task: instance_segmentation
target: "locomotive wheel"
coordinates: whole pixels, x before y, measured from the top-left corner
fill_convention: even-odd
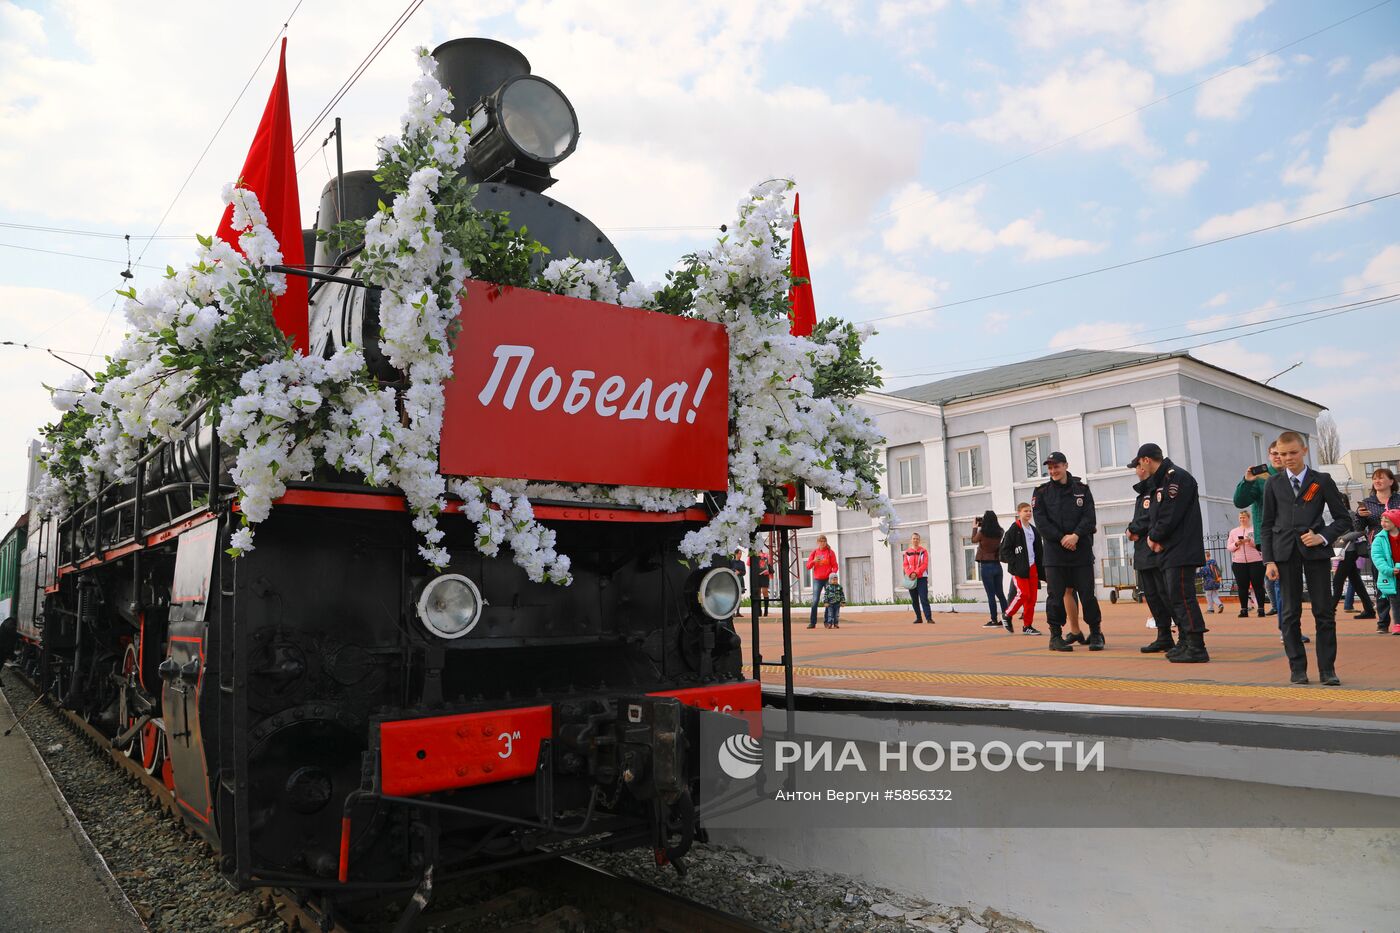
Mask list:
[[[146,724],[132,742],[128,754],[140,763],[147,774],[152,776],[163,777],[163,768],[167,755],[166,739],[163,721],[154,719]]]
[[[345,797],[361,784],[361,758],[366,746],[365,725],[329,705],[308,704],[283,711],[261,722],[250,731],[248,772],[250,780],[249,808],[255,864],[334,878],[338,865],[342,810]],[[353,846],[360,849],[378,833],[377,818],[355,817]]]
[[[120,730],[124,732],[134,725],[137,718],[131,710],[130,698],[134,685],[137,662],[137,652],[134,644],[128,644],[123,657],[121,674],[124,684],[119,697],[119,716]],[[137,758],[135,751],[139,744],[139,735],[133,737],[122,750],[130,757]]]

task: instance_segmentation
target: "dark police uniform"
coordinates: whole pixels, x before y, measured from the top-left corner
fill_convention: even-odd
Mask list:
[[[1051,632],[1050,650],[1065,650],[1061,632],[1066,619],[1064,603],[1065,590],[1072,587],[1078,595],[1082,616],[1090,631],[1090,650],[1102,650],[1104,642],[1101,630],[1102,617],[1095,590],[1093,541],[1096,530],[1096,513],[1092,492],[1083,480],[1067,474],[1064,484],[1049,480],[1037,488],[1032,499],[1036,529],[1044,538],[1044,563],[1047,581],[1046,616]],[[1062,536],[1075,533],[1079,539],[1076,550],[1067,550],[1060,543]],[[1064,460],[1063,455],[1056,452],[1049,459]]]
[[[1139,589],[1156,625],[1158,635],[1155,641],[1141,649],[1144,654],[1171,649],[1174,643],[1171,632],[1173,618],[1166,600],[1165,583],[1157,554],[1148,545],[1148,534],[1150,527],[1150,511],[1154,501],[1155,484],[1153,476],[1134,485],[1134,516],[1127,529],[1135,536],[1133,565],[1136,572]]]
[[[1352,518],[1331,476],[1306,467],[1295,485],[1287,470],[1282,470],[1266,481],[1263,505],[1263,524],[1260,535],[1264,561],[1277,564],[1281,588],[1284,644],[1294,682],[1306,683],[1307,658],[1301,635],[1301,597],[1305,575],[1317,632],[1316,644],[1319,674],[1324,684],[1340,684],[1335,674],[1336,649],[1335,604],[1330,597],[1332,543],[1352,528]],[[1322,535],[1324,543],[1315,547],[1304,546],[1300,535],[1309,531]],[[1323,522],[1324,505],[1333,518],[1330,524]]]
[[[1196,593],[1196,570],[1205,563],[1202,519],[1200,510],[1198,484],[1192,475],[1164,457],[1152,479],[1155,487],[1149,512],[1149,540],[1163,546],[1156,554],[1164,580],[1166,600],[1181,637],[1181,646],[1167,655],[1169,660],[1192,663],[1209,661],[1203,639],[1205,624]]]

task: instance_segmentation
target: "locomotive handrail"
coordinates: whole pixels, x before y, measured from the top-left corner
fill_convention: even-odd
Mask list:
[[[158,497],[166,505],[167,527],[186,517],[189,510],[176,517],[170,507],[170,496],[178,491],[185,490],[192,506],[197,498],[197,488],[207,482],[209,506],[213,507],[219,498],[232,488],[219,483],[219,440],[217,428],[210,423],[209,463],[201,470],[197,457],[189,456],[197,472],[205,474],[200,480],[169,483],[149,492],[145,490],[145,471],[150,464],[182,445],[189,446],[188,432],[211,408],[212,400],[206,399],[197,404],[175,427],[181,436],[163,441],[150,449],[142,449],[134,463],[132,480],[110,480],[57,524],[59,550],[57,564],[59,568],[81,564],[85,560],[102,557],[109,544],[103,540],[103,517],[115,516],[115,537],[110,547],[120,547],[130,543],[144,544],[142,538],[145,532],[144,507],[147,501]],[[118,502],[107,504],[102,501],[117,489],[134,486],[133,495]],[[91,550],[79,554],[79,536],[87,534],[91,527]],[[131,536],[123,537],[123,512],[131,510]]]
[[[295,275],[315,280],[349,285],[351,286],[368,288],[373,287],[364,281],[356,278],[317,272],[297,266],[277,265],[269,265],[262,268],[269,272]]]

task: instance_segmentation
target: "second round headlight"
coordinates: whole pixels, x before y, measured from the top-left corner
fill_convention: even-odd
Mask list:
[[[722,621],[732,617],[738,610],[742,597],[742,588],[740,578],[736,572],[727,568],[713,568],[704,575],[697,590],[697,598],[702,611],[711,618]]]
[[[476,584],[468,578],[459,574],[444,574],[433,579],[425,587],[417,603],[417,613],[421,622],[432,634],[445,639],[455,639],[468,634],[480,619],[484,603]]]

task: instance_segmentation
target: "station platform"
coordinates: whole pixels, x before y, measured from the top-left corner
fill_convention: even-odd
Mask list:
[[[0,787],[4,788],[4,801],[0,808],[0,916],[7,933],[111,933],[142,930],[139,920],[49,776],[23,727],[0,739]],[[4,695],[0,693],[0,733],[12,726],[17,715]]]
[[[1291,685],[1275,616],[1238,618],[1238,609],[1228,602],[1224,613],[1207,615],[1209,664],[1171,664],[1160,654],[1141,654],[1139,647],[1153,640],[1145,605],[1101,601],[1107,650],[1094,652],[1079,644],[1071,654],[1047,651],[1048,628],[1038,612],[1034,627],[1047,634],[1035,636],[1016,633],[982,627],[988,621],[985,606],[959,605],[956,612],[935,613],[935,624],[914,625],[909,607],[852,607],[842,611],[840,629],[808,629],[809,607],[793,606],[795,685],[800,688],[866,692],[917,698],[1249,713],[1400,722],[1400,636],[1376,634],[1375,620],[1358,620],[1339,610],[1337,671],[1341,687],[1319,685],[1313,645],[1308,645],[1310,685]],[[761,621],[761,649],[764,661],[778,661],[783,653],[777,608]],[[766,691],[782,687],[782,668],[768,667],[761,672]],[[736,627],[747,643],[751,633],[747,616]],[[1304,609],[1303,631],[1311,635],[1312,619]]]

